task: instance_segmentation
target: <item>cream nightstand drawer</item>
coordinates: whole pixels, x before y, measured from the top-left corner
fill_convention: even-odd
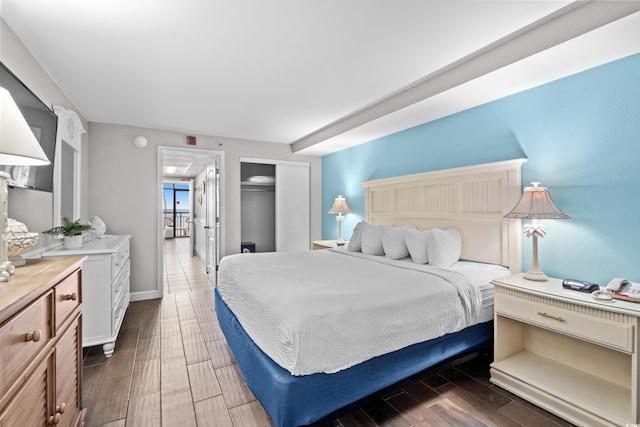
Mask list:
[[[614,349],[628,353],[633,352],[633,341],[634,329],[632,325],[594,316],[599,310],[592,310],[587,314],[538,302],[501,294],[496,294],[494,300],[496,313],[508,317],[530,324],[545,328],[550,330]]]

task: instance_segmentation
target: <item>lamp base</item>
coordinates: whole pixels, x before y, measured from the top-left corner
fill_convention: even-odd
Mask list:
[[[15,266],[11,263],[12,262],[8,260],[1,263],[0,264],[0,282],[7,282],[9,281],[11,276],[15,273]]]
[[[344,218],[342,215],[343,214],[339,214],[337,218],[336,216],[336,220],[338,224],[338,236],[336,240],[337,243],[343,243],[344,245],[344,240],[342,236],[342,225]]]
[[[14,267],[18,267],[21,266],[26,265],[27,260],[21,257],[10,257],[12,258],[8,258],[8,259]]]
[[[526,279],[534,281],[547,281],[548,279],[546,275],[542,271],[539,266],[538,259],[538,245],[537,238],[539,234],[538,230],[539,228],[537,225],[536,219],[533,218],[532,227],[535,231],[531,234],[532,240],[532,263],[528,271],[522,276]]]
[[[529,271],[523,275],[524,278],[529,280],[538,281],[547,281],[548,277],[542,272],[541,271],[537,272],[533,272]]]

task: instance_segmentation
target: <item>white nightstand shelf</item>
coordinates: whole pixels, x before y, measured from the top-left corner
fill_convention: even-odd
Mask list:
[[[638,423],[640,418],[638,399],[638,318],[640,314],[640,304],[618,301],[608,303],[595,301],[589,294],[562,289],[561,280],[553,279],[542,283],[529,281],[518,275],[495,281],[495,337],[494,362],[491,366],[491,382],[504,388],[578,425],[601,426],[615,426]]]
[[[314,250],[323,249],[334,248],[340,246],[346,246],[350,242],[346,241],[339,245],[338,244],[337,240],[320,240],[318,241],[313,241],[313,248]]]

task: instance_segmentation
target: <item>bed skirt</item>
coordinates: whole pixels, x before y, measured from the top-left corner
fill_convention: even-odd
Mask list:
[[[330,374],[320,373],[303,376],[294,376],[277,364],[257,347],[246,333],[235,316],[224,302],[215,287],[215,310],[222,330],[247,384],[274,422],[277,427],[296,427],[310,424],[345,406],[432,366],[460,354],[491,346],[493,339],[493,322],[489,322],[478,324],[456,333],[446,335],[427,342],[417,344],[374,358],[345,370]]]

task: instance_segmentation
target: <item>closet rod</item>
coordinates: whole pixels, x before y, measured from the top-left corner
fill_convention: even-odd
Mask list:
[[[265,188],[241,188],[241,191],[245,191],[260,192],[274,192],[275,190],[276,189],[270,188],[271,189]]]

